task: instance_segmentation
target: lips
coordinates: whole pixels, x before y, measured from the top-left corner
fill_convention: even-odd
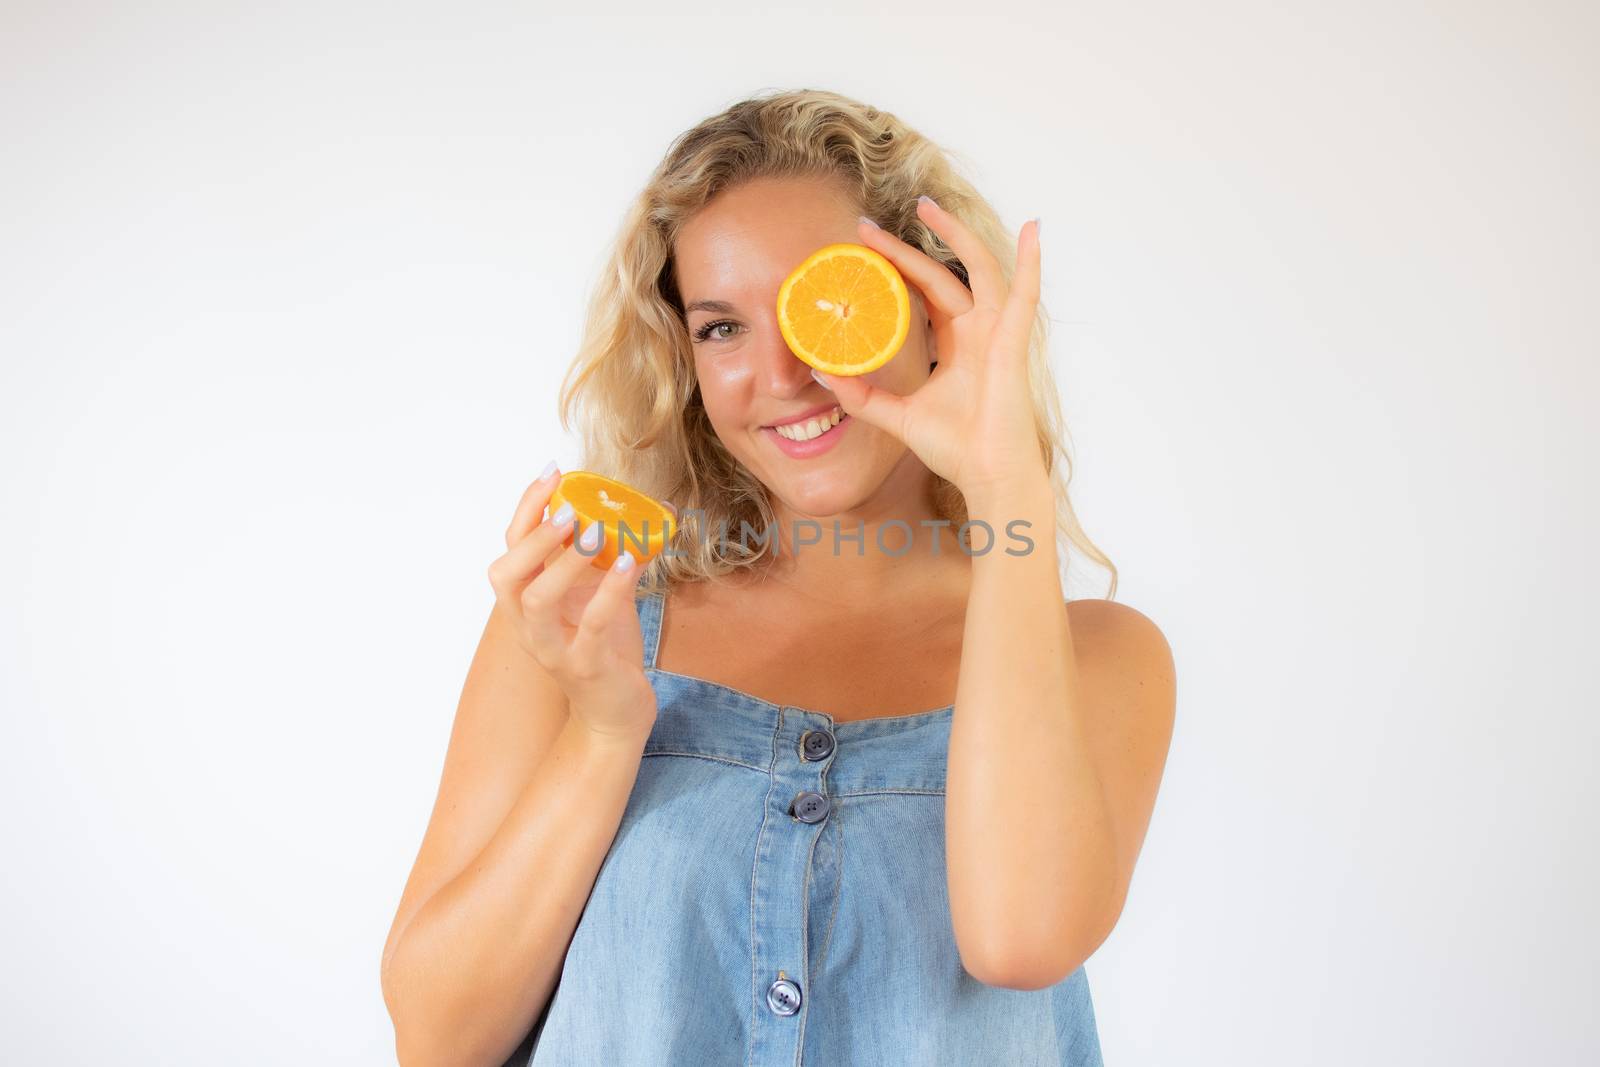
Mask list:
[[[797,423],[802,423],[811,419],[829,414],[833,409],[839,406],[836,402],[822,404],[793,415],[787,416],[770,424],[765,424],[763,428],[771,428],[783,425],[791,425]]]
[[[768,428],[772,432],[784,438],[801,442],[821,437],[847,418],[840,406],[834,406],[828,413],[799,422],[788,423]]]
[[[832,450],[848,432],[854,421],[836,405],[831,416],[816,416],[803,422],[786,424],[780,428],[763,427],[760,433],[769,440],[782,453],[792,459],[807,460],[820,456]],[[804,434],[809,432],[816,434],[801,440],[785,434]]]

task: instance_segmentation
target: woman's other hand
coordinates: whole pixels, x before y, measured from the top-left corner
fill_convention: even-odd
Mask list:
[[[630,568],[601,570],[592,565],[595,546],[585,545],[581,553],[572,540],[574,518],[568,505],[544,519],[549,500],[561,477],[555,468],[526,489],[505,535],[507,551],[489,565],[488,574],[499,608],[512,622],[520,644],[554,678],[566,694],[573,717],[600,736],[635,738],[650,731],[656,716],[656,696],[643,670],[643,638],[633,597],[642,569],[626,551],[617,560]]]

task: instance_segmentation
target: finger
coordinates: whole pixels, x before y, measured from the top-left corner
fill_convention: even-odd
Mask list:
[[[526,488],[504,536],[509,549],[527,535],[544,511],[553,492],[560,480],[560,469],[551,463],[551,472],[538,478]]]
[[[576,671],[591,673],[604,666],[610,634],[624,614],[635,615],[634,599],[636,587],[644,569],[638,565],[631,551],[624,550],[606,574],[593,597],[584,609],[570,651]]]
[[[956,318],[973,307],[973,294],[950,268],[917,248],[864,219],[858,228],[863,237],[862,243],[885,256],[911,285],[915,286],[932,315],[945,318]]]
[[[1006,294],[1006,285],[999,262],[984,243],[960,220],[928,197],[919,197],[916,209],[918,215],[957,255],[967,270],[974,305],[999,311]]]
[[[553,553],[572,534],[575,520],[570,516],[563,521],[553,520],[541,523],[530,533],[520,539],[504,554],[489,565],[489,578],[498,598],[506,602],[508,607],[514,607],[517,599],[528,583],[535,578]]]
[[[1010,292],[996,327],[992,341],[993,351],[1003,357],[1009,354],[1023,355],[1027,351],[1039,301],[1041,280],[1041,253],[1037,218],[1023,228],[1018,240],[1018,260]]]
[[[545,567],[521,592],[520,604],[536,649],[552,661],[566,655],[566,639],[559,606],[567,593],[593,566],[593,557],[599,546],[598,540],[580,550],[580,542],[592,531],[602,531],[602,524],[594,523],[584,529],[554,562]]]
[[[878,428],[904,442],[904,429],[908,399],[863,381],[863,376],[837,376],[813,369],[813,376],[834,394],[835,399],[845,413]]]

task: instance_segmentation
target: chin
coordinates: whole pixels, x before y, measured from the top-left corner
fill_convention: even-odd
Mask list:
[[[822,477],[792,479],[786,484],[767,483],[769,490],[791,510],[803,516],[812,518],[824,524],[824,529],[832,529],[826,523],[832,517],[852,511],[871,496],[870,487],[863,484],[858,484],[856,478]]]

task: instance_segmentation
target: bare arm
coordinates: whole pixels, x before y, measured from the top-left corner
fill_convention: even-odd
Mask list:
[[[392,937],[383,972],[384,996],[395,1024],[398,1057],[401,1065],[499,1065],[524,1037],[554,990],[570,943],[637,776],[644,739],[606,738],[567,718],[502,824],[468,867],[438,889]]]
[[[1120,915],[1155,802],[1174,722],[1175,684],[1170,648],[1153,622],[1127,606],[1104,601],[1066,603],[1059,582],[1051,488],[1042,478],[1008,493],[972,496],[971,512],[997,528],[1020,516],[1049,537],[1024,556],[993,552],[974,559],[954,723],[948,753],[947,856],[952,918],[964,964],[979,980],[1005,987],[1036,990],[1066,978],[1104,941]]]
[[[571,523],[536,523],[554,482],[531,485],[507,534],[508,552],[489,569],[497,597],[463,688],[432,816],[384,947],[382,993],[395,1026],[397,1055],[402,1066],[448,1064],[499,1066],[523,1039],[555,989],[570,942],[630,796],[655,712],[654,695],[642,670],[642,643],[632,597],[638,570],[604,573],[565,546]]]

